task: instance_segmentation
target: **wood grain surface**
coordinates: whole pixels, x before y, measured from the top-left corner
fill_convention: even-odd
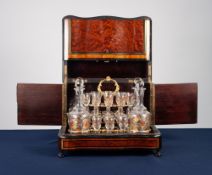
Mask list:
[[[92,18],[82,18],[74,16],[68,16],[63,19],[63,26],[64,58],[65,60],[72,59],[134,59],[151,60],[151,18],[142,16],[135,18],[123,18],[107,16],[103,16]]]
[[[144,20],[140,19],[129,20],[103,19],[91,19],[87,20],[83,19],[71,19],[71,48],[72,52],[86,53],[87,52],[102,53],[100,52],[111,53],[144,53]]]
[[[62,107],[62,85],[60,84],[18,84],[17,87],[17,93],[18,115],[18,124],[23,125],[61,125]]]
[[[186,83],[184,84],[156,84],[155,87],[155,123],[158,124],[188,124],[197,123],[197,84],[195,83]]]
[[[63,150],[85,149],[131,149],[129,148],[138,149],[159,149],[160,147],[160,138],[158,137],[156,138],[98,138],[92,139],[94,138],[73,139],[61,139],[60,142],[59,148]]]
[[[62,103],[62,84],[18,84],[17,87],[18,118],[18,124],[29,125],[61,125]],[[188,83],[184,84],[155,84],[155,124],[191,124],[197,122],[197,83]]]

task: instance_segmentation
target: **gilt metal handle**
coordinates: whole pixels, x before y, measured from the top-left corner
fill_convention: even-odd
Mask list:
[[[116,94],[118,91],[119,93],[120,87],[116,80],[113,79],[109,76],[107,76],[107,77],[99,82],[97,89],[99,93],[103,94],[103,92],[101,88],[103,83],[106,82],[110,82],[110,81],[114,83],[115,89],[113,92],[113,94]]]

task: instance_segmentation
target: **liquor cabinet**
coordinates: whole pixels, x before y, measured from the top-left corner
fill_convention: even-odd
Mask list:
[[[162,143],[162,135],[155,125],[166,124],[188,124],[197,122],[197,83],[169,84],[153,84],[152,79],[152,22],[149,17],[123,18],[107,16],[103,16],[90,18],[82,18],[74,16],[65,16],[63,20],[63,84],[30,84],[18,83],[17,88],[18,118],[18,124],[23,125],[61,125],[58,136],[59,156],[63,157],[65,152],[71,152],[75,150],[128,150],[132,149],[139,150],[151,150],[155,155],[159,156]],[[99,104],[95,103],[99,95]]]

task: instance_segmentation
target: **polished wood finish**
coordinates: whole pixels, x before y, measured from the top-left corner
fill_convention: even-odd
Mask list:
[[[19,83],[17,86],[17,93],[18,115],[18,124],[21,125],[61,125],[62,113],[62,91],[61,84],[25,84]]]
[[[93,59],[91,60],[100,59],[146,59],[146,56],[145,55],[137,54],[99,54],[101,53],[90,54],[72,53],[68,55],[69,59]]]
[[[64,127],[62,127],[58,134],[59,138],[59,148],[61,152],[64,151],[82,150],[83,149],[87,150],[94,149],[99,149],[97,150],[106,149],[125,149],[123,150],[130,149],[146,149],[159,151],[161,147],[161,135],[158,129],[154,126],[152,126],[152,129],[150,133],[130,134],[123,133],[115,134],[102,133],[90,134],[71,134],[67,133],[67,129]]]
[[[188,124],[197,123],[197,84],[195,83],[186,83],[184,84],[156,84],[155,87],[155,123],[158,124]]]
[[[147,17],[140,17],[131,19],[127,18],[122,18],[106,16],[102,16],[93,18],[82,18],[74,16],[68,16],[63,19],[64,31],[64,49],[65,54],[64,59],[114,59],[149,59],[149,53],[145,53],[150,51],[149,45],[149,41],[146,45],[147,34],[150,41],[151,19]],[[149,21],[148,25],[146,25],[145,21]]]
[[[99,53],[103,52],[110,53],[144,53],[144,20],[140,19],[136,19],[132,20],[126,19],[119,20],[115,19],[89,19],[89,20],[73,18],[71,21],[71,48],[72,52],[86,53],[88,52],[93,53]]]
[[[158,138],[141,138],[139,137],[137,138],[92,138],[72,139],[60,139],[61,149],[64,150],[87,149],[133,149],[159,149],[160,145],[160,139]]]

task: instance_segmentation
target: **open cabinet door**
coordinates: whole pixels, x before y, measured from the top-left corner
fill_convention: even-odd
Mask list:
[[[155,124],[159,125],[166,124],[190,124],[197,123],[197,84],[195,83],[186,83],[184,84],[155,84]]]
[[[18,115],[18,124],[21,125],[61,125],[62,117],[62,85],[60,84],[18,84],[17,87],[17,93]]]
[[[62,125],[62,84],[17,84],[17,93],[18,115],[18,125]],[[197,83],[188,83],[186,84],[155,84],[155,124],[159,125],[162,124],[191,124],[197,122]]]

